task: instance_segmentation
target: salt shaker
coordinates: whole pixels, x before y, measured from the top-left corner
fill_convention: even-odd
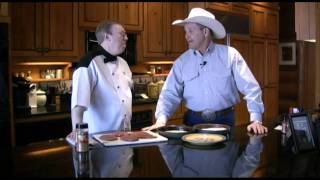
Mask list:
[[[89,148],[89,141],[88,128],[88,124],[86,123],[77,123],[76,126],[76,151],[79,152],[87,152]]]

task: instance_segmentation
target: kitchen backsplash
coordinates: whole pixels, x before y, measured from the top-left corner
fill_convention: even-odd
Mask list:
[[[45,91],[49,89],[49,87],[54,87],[57,94],[64,94],[68,93],[71,94],[72,82],[72,80],[62,80],[60,81],[44,82],[38,82],[37,84],[37,88]]]

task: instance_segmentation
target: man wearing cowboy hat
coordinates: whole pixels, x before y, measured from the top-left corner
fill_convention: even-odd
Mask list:
[[[193,8],[186,19],[182,20],[177,20],[172,23],[174,25],[184,26],[185,33],[185,37],[188,43],[189,49],[180,56],[175,62],[162,89],[157,105],[155,115],[157,122],[153,125],[149,127],[143,128],[143,130],[151,130],[165,125],[167,121],[172,115],[182,100],[188,109],[184,117],[184,123],[189,126],[202,123],[211,123],[226,124],[230,126],[234,126],[234,106],[240,102],[239,91],[244,95],[244,98],[247,102],[247,107],[250,114],[250,123],[247,127],[247,130],[259,134],[267,133],[267,128],[262,125],[262,114],[264,111],[264,106],[262,100],[262,92],[258,83],[240,53],[234,48],[229,46],[216,44],[212,41],[213,38],[218,39],[224,38],[226,33],[222,24],[216,20],[213,14],[201,8]]]

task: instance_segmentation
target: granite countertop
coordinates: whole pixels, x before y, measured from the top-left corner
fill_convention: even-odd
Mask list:
[[[199,147],[190,147],[185,144],[178,141],[153,144],[141,146],[95,147],[91,147],[88,153],[78,153],[74,152],[74,148],[68,144],[65,140],[41,142],[26,146],[12,149],[12,156],[7,167],[11,171],[6,171],[6,175],[14,177],[80,177],[84,176],[91,177],[301,177],[305,176],[310,177],[316,177],[319,169],[317,163],[320,157],[317,150],[299,155],[290,153],[285,148],[280,145],[281,139],[281,132],[273,130],[271,126],[269,133],[260,140],[249,137],[246,131],[246,126],[237,126],[235,129],[234,138],[225,142],[219,146],[203,149]],[[304,162],[308,162],[308,167],[306,170]],[[25,166],[26,162],[29,166]]]

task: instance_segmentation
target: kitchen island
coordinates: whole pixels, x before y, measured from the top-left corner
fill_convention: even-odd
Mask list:
[[[191,146],[176,140],[170,140],[166,142],[131,146],[104,147],[100,143],[90,147],[89,153],[76,153],[73,147],[68,144],[64,139],[35,143],[30,145],[13,149],[8,170],[5,175],[16,177],[111,177],[300,177],[318,177],[320,174],[320,164],[319,166],[320,155],[318,150],[299,154],[294,154],[286,147],[281,145],[281,132],[269,127],[269,131],[268,135],[261,137],[249,136],[246,131],[246,126],[237,126],[234,131],[233,136],[226,142],[207,148]]]

